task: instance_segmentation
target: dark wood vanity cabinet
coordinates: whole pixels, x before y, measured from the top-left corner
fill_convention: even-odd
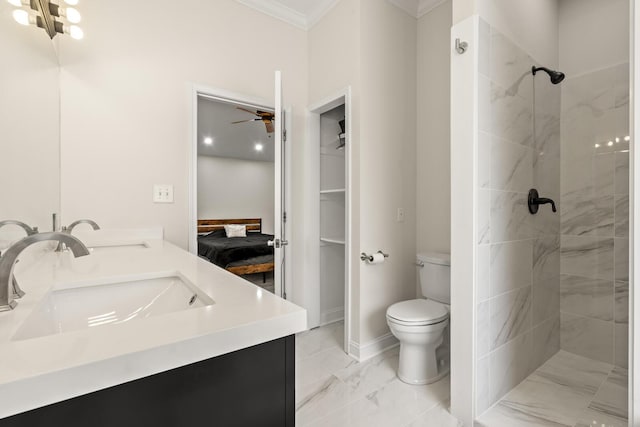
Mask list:
[[[112,387],[36,409],[0,420],[0,427],[85,427],[168,426],[182,427],[197,426],[236,427],[293,427],[295,423],[295,335],[272,341]]]

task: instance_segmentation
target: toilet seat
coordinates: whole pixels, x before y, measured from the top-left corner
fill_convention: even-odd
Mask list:
[[[449,319],[449,313],[445,305],[428,299],[415,299],[396,303],[390,306],[387,311],[387,317],[389,321],[400,325],[409,326],[421,326],[432,325],[444,322]]]

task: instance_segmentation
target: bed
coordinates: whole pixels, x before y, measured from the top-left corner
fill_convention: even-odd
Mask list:
[[[267,246],[267,241],[273,240],[274,235],[262,234],[262,218],[250,218],[246,219],[198,219],[198,255],[223,268],[237,275],[241,275],[270,272],[274,270],[274,262],[273,247]],[[228,238],[225,232],[224,225],[246,225],[247,237],[240,237]]]

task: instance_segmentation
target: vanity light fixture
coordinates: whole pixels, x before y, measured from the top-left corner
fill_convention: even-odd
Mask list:
[[[264,147],[262,143],[256,143],[255,146],[255,150],[259,152],[262,152]]]
[[[83,30],[75,24],[81,22],[81,16],[77,9],[70,7],[63,7],[49,0],[6,0],[12,5],[19,8],[13,11],[13,17],[20,25],[33,25],[44,29],[52,40],[58,33],[63,34],[68,34],[75,39],[82,39],[84,35]],[[65,0],[66,4],[74,6],[79,2],[76,0]]]

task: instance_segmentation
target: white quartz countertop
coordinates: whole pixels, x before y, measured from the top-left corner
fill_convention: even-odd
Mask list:
[[[26,294],[12,311],[0,312],[0,419],[5,417],[154,374],[297,333],[306,329],[306,314],[305,310],[167,242],[158,240],[143,240],[147,248],[114,248],[94,252],[89,256],[74,258],[70,253],[40,252],[37,261],[22,269],[16,268],[16,277]],[[19,327],[50,290],[108,281],[141,280],[149,277],[175,274],[184,277],[214,300],[216,304],[156,316],[120,324],[105,325],[69,332],[22,340],[13,339]],[[87,242],[89,247],[97,242]]]

